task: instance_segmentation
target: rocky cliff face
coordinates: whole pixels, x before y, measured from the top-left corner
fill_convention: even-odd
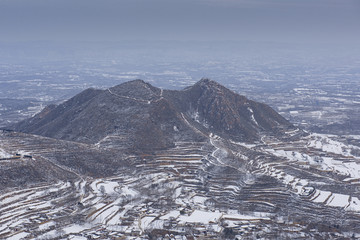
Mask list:
[[[294,128],[290,123],[265,104],[254,102],[229,90],[216,82],[207,79],[203,79],[196,84],[181,91],[162,90],[140,80],[130,81],[105,90],[98,90],[90,89],[86,90],[60,105],[47,107],[43,111],[32,118],[21,122],[12,127],[14,130],[29,133],[60,139],[81,142],[85,143],[115,145],[138,151],[144,150],[148,151],[170,147],[177,141],[188,141],[199,140],[213,132],[220,135],[225,135],[235,140],[252,141],[258,140],[261,133],[276,135],[282,134],[284,130]]]

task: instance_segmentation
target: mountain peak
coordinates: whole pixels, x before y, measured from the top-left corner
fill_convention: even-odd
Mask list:
[[[199,86],[203,89],[210,89],[217,90],[226,89],[226,88],[217,82],[213,80],[207,78],[203,78],[195,84],[192,86],[195,87]]]
[[[136,99],[145,103],[152,101],[158,98],[161,92],[161,89],[157,88],[146,82],[140,79],[136,79],[138,80],[129,81],[115,86],[108,89],[107,91],[115,97],[122,97],[130,99]]]
[[[216,82],[208,78],[203,78],[196,83],[196,84],[203,85],[209,85],[213,83],[217,83]]]
[[[149,88],[151,86],[153,88],[154,88],[153,86],[148,83],[147,83],[143,80],[139,79],[135,79],[137,80],[128,81],[117,85],[109,88],[109,89],[114,90],[124,88],[135,88],[139,87],[144,88]]]
[[[139,86],[144,85],[142,86],[149,84],[144,81],[145,80],[140,79],[136,79],[134,80],[130,80],[132,81],[125,82],[119,85],[133,85],[137,86],[135,85]]]

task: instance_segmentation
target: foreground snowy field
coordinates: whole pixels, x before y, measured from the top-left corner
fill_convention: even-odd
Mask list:
[[[115,239],[125,237],[131,239],[167,236],[177,239],[185,239],[193,236],[201,238],[244,238],[261,237],[265,238],[288,237],[300,238],[319,237],[360,237],[360,202],[359,198],[360,170],[359,147],[348,143],[356,141],[358,136],[341,137],[330,135],[311,134],[296,141],[282,142],[265,136],[258,144],[228,142],[212,133],[209,142],[177,142],[175,148],[156,152],[156,154],[142,157],[128,156],[132,163],[132,171],[119,173],[113,177],[96,178],[86,177],[74,169],[59,165],[65,171],[72,172],[78,176],[73,181],[62,181],[51,184],[36,184],[30,187],[3,190],[0,196],[0,239],[86,239],[90,237],[94,239]],[[21,159],[16,161],[35,161],[43,156],[45,147],[36,149],[34,146],[18,143],[31,142],[38,137],[12,133],[11,137],[3,133],[1,139],[2,147],[0,151],[2,158],[11,157],[14,153],[23,151],[32,155],[33,159]],[[11,160],[2,160],[0,164],[2,168]]]

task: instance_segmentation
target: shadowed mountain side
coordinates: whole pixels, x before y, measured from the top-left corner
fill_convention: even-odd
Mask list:
[[[294,126],[270,107],[265,104],[252,101],[243,96],[237,94],[214,81],[203,79],[196,84],[181,91],[165,91],[164,95],[172,101],[181,111],[185,112],[195,120],[203,125],[211,131],[221,135],[225,134],[235,140],[248,141],[258,140],[260,132],[279,136],[283,135],[284,130],[294,129]]]

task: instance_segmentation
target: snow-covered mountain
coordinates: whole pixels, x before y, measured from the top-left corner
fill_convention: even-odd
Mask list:
[[[181,91],[162,90],[140,80],[125,83],[106,90],[87,90],[58,106],[50,106],[34,117],[17,124],[12,128],[23,133],[5,130],[0,133],[0,238],[9,239],[213,239],[330,239],[337,238],[348,239],[360,237],[360,198],[359,194],[360,166],[360,136],[338,136],[307,133],[296,128],[265,104],[254,102],[236,94],[213,81],[204,79],[194,85]]]

